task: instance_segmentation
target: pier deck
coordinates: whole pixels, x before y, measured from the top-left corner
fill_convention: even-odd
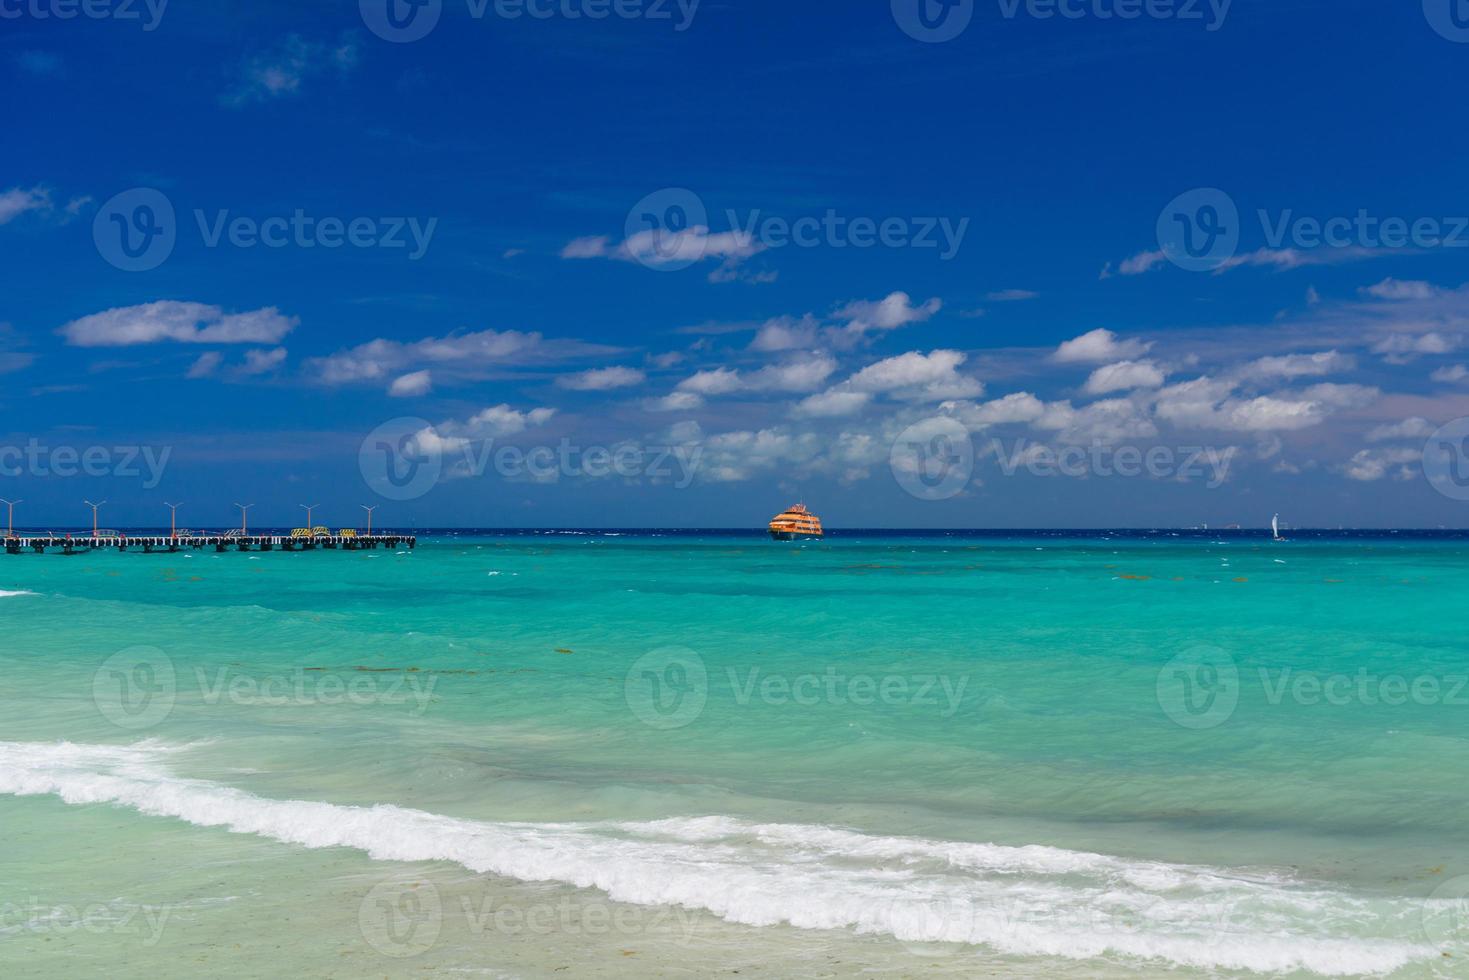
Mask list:
[[[248,551],[365,550],[380,548],[416,548],[416,536],[396,534],[354,535],[324,535],[313,537],[295,537],[288,535],[191,534],[186,536],[152,535],[50,535],[0,537],[6,554],[43,553],[49,550],[60,550],[66,554],[109,549],[150,553],[159,551],[170,552],[212,549],[217,552]]]

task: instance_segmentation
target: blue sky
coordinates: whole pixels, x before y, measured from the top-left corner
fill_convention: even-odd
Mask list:
[[[595,2],[493,3],[429,0],[419,9],[389,2],[224,5],[98,0],[87,17],[63,0],[0,0],[0,66],[8,91],[0,191],[0,497],[22,497],[21,524],[82,524],[82,499],[107,499],[104,524],[156,524],[179,499],[185,524],[227,525],[239,499],[261,524],[295,524],[305,502],[332,524],[358,523],[358,504],[380,504],[379,525],[751,526],[803,498],[834,526],[1261,526],[1278,510],[1297,525],[1465,526],[1469,492],[1424,476],[1424,446],[1465,448],[1454,420],[1469,416],[1469,206],[1462,175],[1469,14],[1444,3],[1075,0],[1062,4],[925,0],[857,3]]]

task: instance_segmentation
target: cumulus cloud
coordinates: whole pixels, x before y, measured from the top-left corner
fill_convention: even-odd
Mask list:
[[[975,379],[957,373],[957,368],[966,361],[967,355],[958,351],[941,349],[925,354],[915,351],[882,360],[863,368],[844,382],[844,389],[872,394],[881,393],[898,400],[925,402],[973,398],[983,393],[983,385]]]
[[[1252,432],[1290,431],[1318,425],[1335,411],[1365,407],[1381,395],[1379,389],[1358,385],[1318,384],[1297,392],[1282,392],[1250,398],[1234,396],[1237,382],[1205,376],[1161,389],[1156,396],[1153,407],[1157,417],[1183,429],[1205,429]]]
[[[1121,340],[1113,331],[1103,328],[1099,328],[1060,344],[1052,356],[1053,360],[1063,363],[1101,363],[1135,359],[1146,353],[1152,347],[1151,343],[1136,339]]]
[[[695,410],[705,405],[702,395],[689,391],[676,391],[652,402],[649,406],[650,410],[661,412]]]
[[[815,344],[820,323],[812,316],[808,314],[802,318],[784,317],[768,320],[760,327],[750,345],[750,350],[760,352],[775,352],[808,348]]]
[[[556,380],[558,385],[572,390],[587,391],[604,391],[636,386],[642,383],[646,378],[646,374],[641,370],[620,366],[612,366],[604,368],[593,369],[574,374],[562,376]]]
[[[391,384],[388,392],[391,397],[416,397],[428,394],[432,387],[432,372],[426,369],[398,376]]]
[[[1469,368],[1462,364],[1456,364],[1435,370],[1430,376],[1431,380],[1441,383],[1457,383],[1469,380]]]
[[[227,313],[220,307],[191,302],[157,301],[152,303],[112,309],[80,318],[63,325],[58,331],[70,345],[82,347],[116,347],[164,342],[233,344],[278,342],[298,324],[297,318],[284,316],[273,306],[243,313]]]
[[[1411,479],[1417,474],[1414,465],[1421,460],[1421,450],[1409,448],[1393,448],[1373,450],[1364,449],[1356,453],[1342,470],[1349,479],[1364,482],[1377,481],[1390,474],[1396,479],[1403,480]]]
[[[845,333],[858,338],[869,331],[888,331],[911,324],[928,320],[942,308],[942,301],[934,297],[919,305],[915,305],[907,292],[897,291],[878,301],[857,301],[851,302],[838,309],[834,315],[835,319],[845,322]]]
[[[1106,365],[1093,371],[1083,386],[1083,391],[1088,394],[1098,395],[1127,390],[1159,387],[1165,382],[1166,374],[1153,361],[1124,361]]]
[[[963,401],[946,402],[939,407],[972,430],[978,430],[994,425],[1036,422],[1046,414],[1046,404],[1030,392],[1016,392],[988,402],[979,404]]]
[[[1068,402],[1053,403],[1045,406],[1045,411],[1033,423],[1036,428],[1054,430],[1059,441],[1075,445],[1099,443],[1109,445],[1131,440],[1152,438],[1157,435],[1157,427],[1148,416],[1144,407],[1130,399],[1119,398],[1094,402],[1081,408],[1075,408]]]
[[[834,389],[806,397],[796,405],[795,412],[799,417],[838,417],[854,415],[867,406],[873,396],[866,392]]]

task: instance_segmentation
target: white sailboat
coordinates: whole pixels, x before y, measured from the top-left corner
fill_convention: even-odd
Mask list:
[[[1286,540],[1280,535],[1279,524],[1279,515],[1277,514],[1273,516],[1271,523],[1273,538],[1276,542]]]

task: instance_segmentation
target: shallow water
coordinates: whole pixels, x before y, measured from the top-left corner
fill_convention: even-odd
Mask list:
[[[323,976],[446,971],[512,977],[571,971],[648,976],[735,970],[748,975],[1254,976],[1283,974],[1465,976],[1469,679],[1461,610],[1469,588],[1469,541],[1318,537],[1280,544],[1240,537],[853,537],[795,546],[739,537],[527,536],[426,538],[414,552],[33,556],[0,558],[4,714],[0,718],[0,972],[159,977],[227,969]]]

